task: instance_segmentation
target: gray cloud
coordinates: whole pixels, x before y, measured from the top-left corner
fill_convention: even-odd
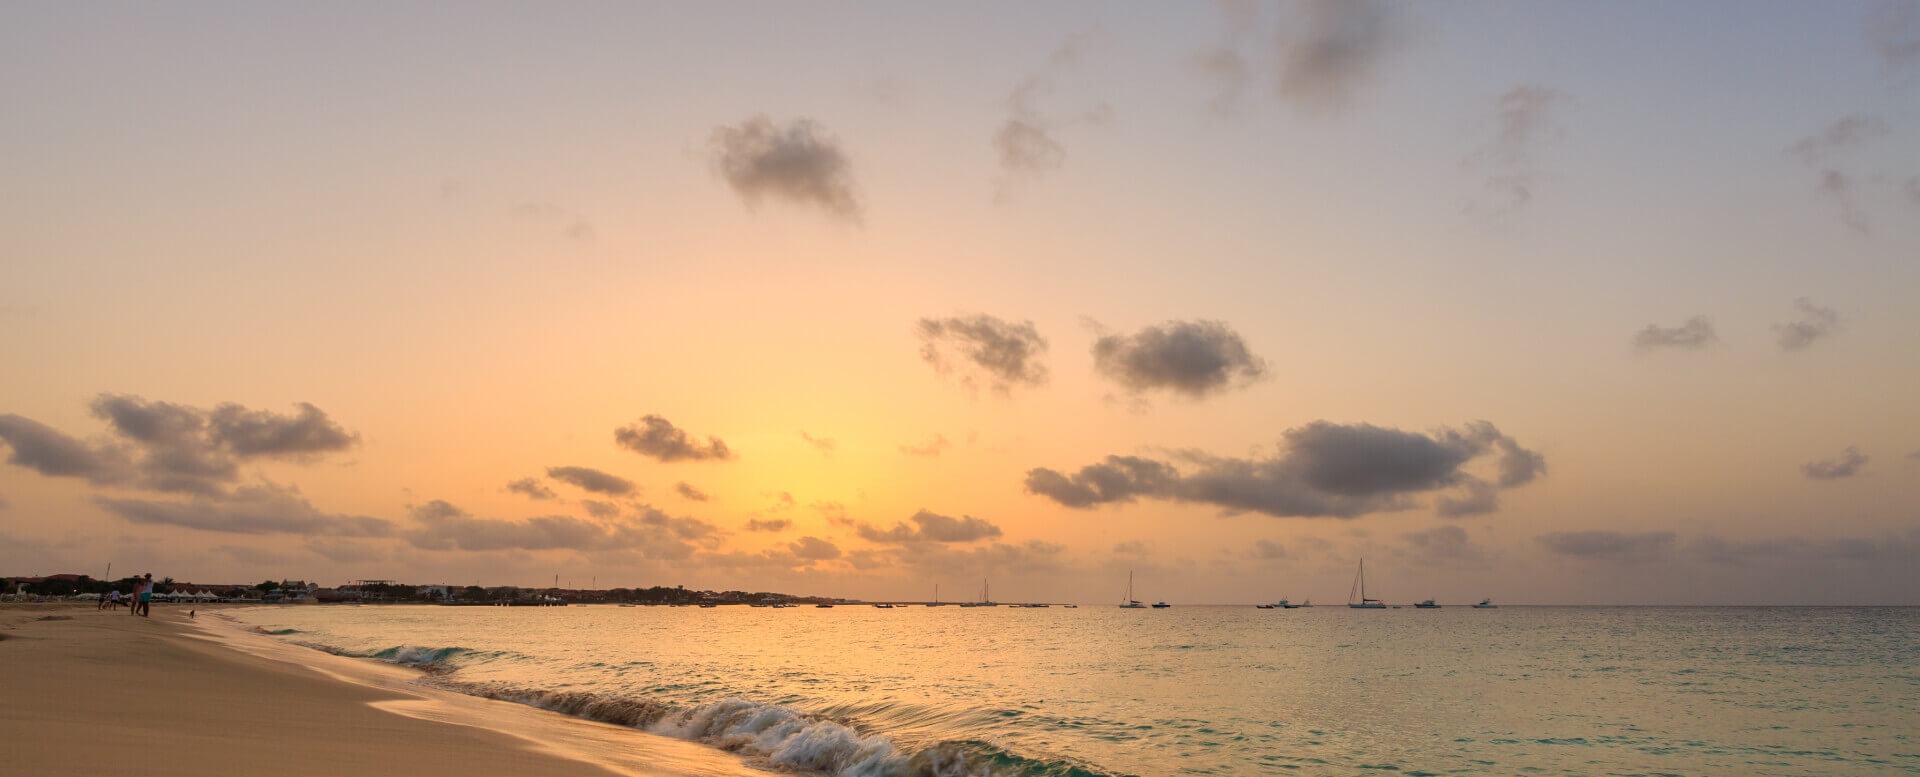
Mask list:
[[[828,560],[838,558],[842,555],[840,549],[830,542],[811,536],[804,536],[788,545],[789,550],[798,558],[810,560]]]
[[[936,434],[933,439],[923,445],[917,446],[902,445],[897,449],[904,455],[924,457],[939,457],[945,449],[951,447],[950,441],[942,435]]]
[[[1405,41],[1406,22],[1398,15],[1410,7],[1379,0],[1306,0],[1299,5],[1298,24],[1282,24],[1276,38],[1280,53],[1277,96],[1299,106],[1316,109],[1341,108],[1351,102],[1358,89],[1373,78],[1387,58]]]
[[[1202,52],[1196,57],[1195,65],[1218,85],[1219,91],[1208,103],[1209,110],[1218,115],[1229,116],[1237,111],[1253,77],[1251,65],[1242,53],[1230,45],[1223,44]]]
[[[1871,231],[1871,222],[1864,210],[1860,208],[1853,195],[1853,185],[1851,177],[1840,170],[1829,168],[1821,171],[1816,190],[1832,201],[1842,220],[1848,227],[1863,234]]]
[[[824,456],[831,457],[837,448],[837,442],[830,438],[817,438],[803,430],[798,433],[801,438]]]
[[[737,127],[715,127],[710,140],[713,167],[751,207],[769,196],[804,205],[817,205],[832,215],[858,223],[862,213],[856,197],[851,163],[835,138],[828,136],[820,125],[810,119],[797,119],[782,127],[763,115],[752,117]]]
[[[324,513],[316,509],[295,488],[263,485],[241,487],[229,495],[203,497],[187,502],[157,501],[134,499],[96,498],[95,503],[126,520],[142,524],[175,526],[206,531],[248,535],[293,534],[356,537],[384,537],[394,534],[395,528],[391,522],[377,518]]]
[[[1204,75],[1214,82],[1219,90],[1209,102],[1209,109],[1217,115],[1228,116],[1237,111],[1247,90],[1254,80],[1253,66],[1242,48],[1258,26],[1259,6],[1251,0],[1223,0],[1213,4],[1221,14],[1225,29],[1225,35],[1219,44],[1202,52],[1195,58],[1194,63]]]
[[[1801,466],[1802,472],[1808,479],[1823,480],[1843,479],[1854,476],[1870,459],[1854,446],[1849,446],[1842,451],[1840,456],[1830,459],[1809,462]]]
[[[1492,439],[1491,444],[1499,453],[1497,468],[1499,473],[1498,484],[1500,488],[1514,488],[1530,482],[1547,471],[1544,456],[1534,451],[1522,448],[1511,437],[1497,436]]]
[[[591,468],[576,466],[549,467],[546,473],[549,478],[570,484],[590,492],[614,496],[623,496],[633,494],[636,490],[635,484],[630,480]]]
[[[1806,296],[1794,300],[1794,305],[1800,312],[1800,320],[1773,326],[1778,336],[1778,345],[1782,350],[1792,351],[1805,349],[1817,341],[1837,332],[1840,324],[1840,318],[1835,310],[1816,306]]]
[[[225,555],[243,563],[255,565],[284,565],[292,562],[294,558],[285,554],[257,547],[237,545],[221,545],[211,548],[211,551]]]
[[[1180,474],[1170,464],[1140,457],[1109,455],[1102,462],[1085,466],[1071,477],[1047,468],[1036,468],[1027,473],[1025,487],[1028,492],[1047,497],[1067,507],[1085,509],[1100,504],[1133,502],[1142,497],[1162,498],[1170,495],[1180,480]]]
[[[1048,373],[1042,359],[1048,345],[1030,321],[1013,324],[985,314],[941,319],[923,318],[918,321],[916,330],[923,343],[920,355],[942,373],[962,369],[984,373],[993,389],[1004,394],[1016,386],[1038,386],[1046,384]],[[974,375],[962,375],[963,384],[973,387]]]
[[[1835,152],[1888,134],[1889,128],[1883,119],[1868,115],[1851,115],[1835,121],[1820,133],[1800,139],[1787,147],[1784,152],[1810,166],[1819,166],[1825,164]]]
[[[1409,547],[1411,556],[1422,563],[1441,564],[1452,562],[1480,562],[1487,558],[1484,549],[1472,543],[1466,531],[1458,526],[1441,526],[1432,529],[1402,534],[1402,538]]]
[[[1476,478],[1465,483],[1463,495],[1441,495],[1435,499],[1435,514],[1445,518],[1463,517],[1493,513],[1499,510],[1498,493],[1492,484]]]
[[[238,456],[305,459],[328,453],[347,451],[359,443],[359,436],[341,427],[314,405],[302,402],[295,405],[300,410],[296,415],[286,416],[263,410],[252,411],[233,403],[222,404],[213,410],[209,419],[211,438]]]
[[[1007,176],[998,180],[996,198],[1005,199],[1015,176],[1035,177],[1062,167],[1067,159],[1067,148],[1055,134],[1061,125],[1074,123],[1103,124],[1113,120],[1113,108],[1103,102],[1076,115],[1070,111],[1064,116],[1058,111],[1042,110],[1040,102],[1054,91],[1053,71],[1075,67],[1105,36],[1104,30],[1097,28],[1069,38],[1050,56],[1048,70],[1026,76],[1010,92],[1006,101],[1009,115],[995,131],[991,139],[1001,169]]]
[[[719,539],[718,528],[699,519],[674,517],[642,505],[632,519],[620,522],[599,523],[568,516],[539,516],[520,521],[480,518],[444,501],[436,500],[412,509],[411,518],[417,527],[404,535],[411,545],[426,550],[498,551],[505,550],[557,550],[602,551],[635,550],[648,559],[682,560],[691,557],[697,545],[713,546]]]
[[[675,484],[675,491],[684,498],[692,501],[705,502],[710,500],[710,496],[704,492],[683,481]]]
[[[509,482],[505,487],[505,491],[521,494],[533,499],[540,500],[552,499],[557,496],[555,492],[534,478],[528,477]]]
[[[1642,562],[1664,557],[1675,547],[1676,534],[1669,531],[1630,533],[1602,530],[1574,532],[1556,532],[1538,536],[1536,540],[1553,553],[1578,558],[1622,562]]]
[[[1025,490],[1072,508],[1086,509],[1100,504],[1133,502],[1141,497],[1216,505],[1230,512],[1251,511],[1279,517],[1355,517],[1366,513],[1411,508],[1408,496],[1476,483],[1462,468],[1469,461],[1495,451],[1502,484],[1523,485],[1545,470],[1544,458],[1522,447],[1487,422],[1473,422],[1461,430],[1443,429],[1428,436],[1364,424],[1340,425],[1322,421],[1286,431],[1282,453],[1267,459],[1236,459],[1191,452],[1181,454],[1195,469],[1184,475],[1173,464],[1139,457],[1110,456],[1069,476],[1043,467],[1027,472]]]
[[[875,543],[967,543],[1001,536],[1001,529],[989,521],[969,516],[955,518],[920,510],[908,519],[916,525],[910,527],[903,521],[891,529],[883,530],[868,526],[859,527],[858,533],[861,537]]]
[[[34,470],[45,476],[82,478],[97,484],[112,483],[128,477],[131,466],[123,451],[110,446],[89,444],[38,422],[15,414],[0,414],[0,440],[4,440],[9,449],[8,463]]]
[[[831,524],[847,526],[853,525],[853,521],[848,516],[844,505],[837,502],[817,501],[808,505]]]
[[[1121,555],[1144,556],[1150,551],[1144,542],[1136,540],[1118,543],[1114,545],[1112,549],[1113,553]]]
[[[100,395],[89,406],[95,416],[107,420],[113,433],[134,442],[143,454],[139,463],[142,486],[154,490],[209,495],[221,492],[222,484],[237,479],[239,466],[233,455],[224,449],[209,435],[207,413],[194,408],[160,401],[148,402],[138,397],[123,395]]]
[[[747,526],[748,531],[780,532],[792,527],[792,521],[787,519],[772,519],[768,520],[756,519],[750,519]]]
[[[1266,539],[1257,539],[1250,554],[1251,558],[1269,560],[1286,558],[1288,554],[1282,544]]]
[[[579,503],[592,517],[604,520],[619,516],[621,509],[619,505],[610,502],[588,499],[584,499]]]
[[[1836,537],[1812,539],[1797,537],[1772,538],[1753,540],[1732,540],[1710,535],[1699,536],[1688,544],[1687,551],[1708,562],[1731,565],[1762,565],[1770,567],[1799,563],[1855,563],[1888,562],[1905,565],[1920,555],[1920,531],[1909,531],[1904,534],[1889,534],[1879,537]]]
[[[1134,393],[1164,389],[1196,398],[1253,382],[1266,374],[1268,364],[1250,351],[1240,336],[1221,321],[1172,321],[1160,326],[1149,326],[1132,335],[1103,335],[1091,347],[1097,371]]]
[[[358,541],[335,539],[316,539],[305,543],[303,547],[309,552],[338,563],[361,563],[385,561],[390,557],[386,547]]]
[[[1056,140],[1042,127],[1017,118],[1008,118],[994,134],[992,142],[1002,168],[1009,171],[1028,173],[1038,173],[1060,168],[1066,159],[1066,148]]]
[[[1493,199],[1485,209],[1497,214],[1510,212],[1526,206],[1533,197],[1538,177],[1534,156],[1542,144],[1558,136],[1559,132],[1551,117],[1554,110],[1568,101],[1566,94],[1544,86],[1528,84],[1516,86],[1496,98],[1493,103],[1495,133],[1481,148],[1464,159],[1462,165],[1483,177],[1483,187]]]
[[[1902,2],[1884,2],[1871,9],[1864,20],[1865,33],[1870,47],[1888,67],[1898,68],[1920,64],[1920,2],[1908,0]]]
[[[704,446],[691,441],[687,433],[677,428],[666,419],[657,415],[647,415],[634,424],[615,430],[615,443],[634,452],[668,462],[687,460],[730,460],[734,455],[719,437],[710,436]]]
[[[1682,326],[1669,328],[1651,324],[1634,336],[1633,345],[1637,350],[1644,351],[1662,348],[1674,348],[1696,350],[1717,344],[1719,340],[1710,320],[1702,315],[1689,318]]]
[[[1855,231],[1864,233],[1870,230],[1870,221],[1853,197],[1853,178],[1834,161],[1846,149],[1888,134],[1888,125],[1877,116],[1853,115],[1838,120],[1816,135],[1803,138],[1788,146],[1783,153],[1818,171],[1815,191],[1832,202],[1846,224]]]
[[[221,493],[226,485],[238,479],[240,462],[257,457],[309,461],[325,453],[344,450],[358,443],[358,436],[345,431],[314,406],[301,402],[299,414],[289,416],[250,410],[235,404],[222,404],[212,411],[125,395],[102,394],[90,403],[91,414],[108,422],[110,432],[128,444],[83,442],[16,414],[0,416],[0,436],[12,451],[7,461],[51,476],[82,477],[98,485],[134,481],[135,485],[152,490],[209,496]]]

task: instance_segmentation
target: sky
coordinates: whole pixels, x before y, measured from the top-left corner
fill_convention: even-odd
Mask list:
[[[1606,604],[1920,604],[1920,17],[1920,2],[1298,2],[807,3],[5,4],[0,18],[0,575],[146,573],[202,582],[387,579],[460,585],[680,586],[879,599],[930,599],[1117,603],[1124,594],[1179,604],[1346,600],[1362,558],[1370,596],[1392,601]]]

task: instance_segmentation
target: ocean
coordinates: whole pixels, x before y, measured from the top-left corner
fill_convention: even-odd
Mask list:
[[[1123,610],[1111,605],[1037,609],[843,605],[830,609],[620,607],[607,605],[542,608],[395,606],[281,606],[231,611],[247,627],[315,649],[420,666],[424,684],[537,706],[724,748],[755,766],[849,777],[1353,774],[1752,775],[1920,774],[1920,608],[1756,608],[1532,607],[1354,610],[1341,606],[1266,611],[1247,606],[1182,606],[1164,610]]]

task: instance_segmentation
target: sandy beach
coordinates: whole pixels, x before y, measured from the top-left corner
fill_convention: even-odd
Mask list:
[[[0,605],[0,771],[8,775],[117,775],[204,777],[269,774],[284,777],[357,773],[460,777],[543,775],[717,776],[761,773],[729,755],[700,745],[577,719],[527,707],[407,686],[413,670],[308,650],[249,635],[204,609],[189,623],[185,608],[155,606],[152,618],[131,617],[124,611],[98,611],[91,605]]]

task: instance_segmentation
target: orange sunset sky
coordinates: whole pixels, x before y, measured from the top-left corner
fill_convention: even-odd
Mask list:
[[[729,588],[878,599],[975,598],[984,580],[1001,601],[1117,602],[1132,571],[1137,597],[1178,603],[1341,602],[1363,556],[1371,592],[1396,602],[1920,604],[1920,38],[1920,3],[1291,3],[683,4],[8,4],[0,14],[0,574],[143,572],[195,581],[398,579],[418,583]]]

